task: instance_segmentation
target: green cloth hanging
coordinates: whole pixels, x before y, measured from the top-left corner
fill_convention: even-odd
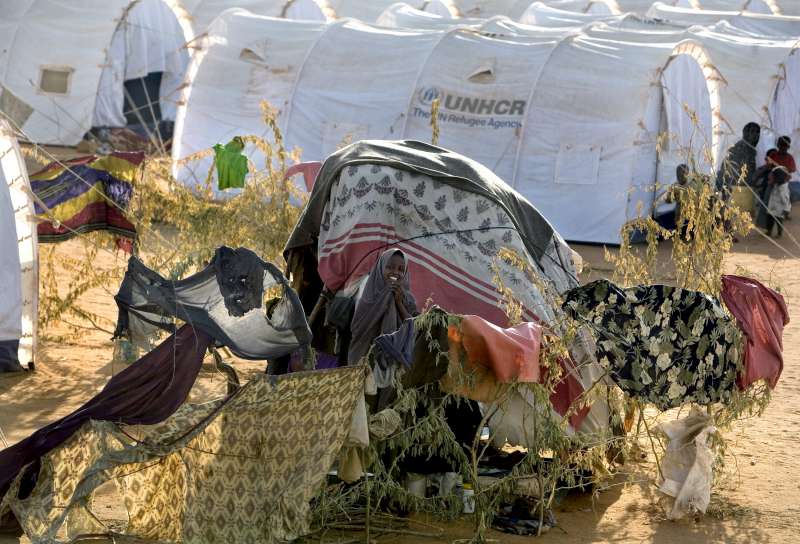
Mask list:
[[[237,136],[224,146],[217,144],[214,145],[215,157],[215,164],[217,172],[218,184],[218,189],[222,190],[230,188],[243,188],[248,170],[248,162],[246,157],[242,153],[244,146],[243,140]]]

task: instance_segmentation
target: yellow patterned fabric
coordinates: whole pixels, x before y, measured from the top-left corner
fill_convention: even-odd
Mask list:
[[[364,367],[348,367],[339,369],[277,376],[260,375],[249,382],[231,399],[198,405],[185,405],[161,425],[122,428],[110,422],[89,421],[63,445],[42,458],[42,468],[34,492],[24,500],[18,500],[19,478],[13,483],[0,508],[11,507],[32,542],[64,542],[79,534],[106,532],[106,528],[91,512],[92,494],[99,485],[114,479],[130,518],[125,534],[151,539],[192,544],[272,542],[285,542],[309,532],[309,501],[319,492],[324,478],[333,463],[348,432],[356,398],[364,392]]]

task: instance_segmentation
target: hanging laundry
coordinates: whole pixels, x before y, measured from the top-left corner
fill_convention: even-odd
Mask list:
[[[148,268],[137,258],[131,257],[119,291],[115,298],[120,310],[115,337],[127,337],[138,344],[143,343],[158,328],[170,331],[174,330],[174,318],[180,319],[211,335],[217,342],[227,347],[237,356],[252,360],[268,360],[290,354],[299,349],[305,351],[310,343],[311,335],[300,300],[283,275],[274,265],[263,261],[253,252],[244,248],[233,249],[222,246],[218,248],[212,260],[206,268],[191,276],[177,281],[170,281]],[[266,307],[262,302],[263,294],[274,286],[281,290],[280,299]]]
[[[40,466],[39,459],[68,440],[80,427],[91,419],[121,423],[151,425],[167,419],[183,404],[200,370],[206,350],[213,340],[201,330],[186,324],[165,340],[155,349],[113,377],[99,393],[80,408],[63,418],[42,428],[27,438],[0,452],[0,466],[4,467],[0,478],[0,502],[19,472],[30,464],[20,488],[26,496],[36,484]]]
[[[106,230],[128,239],[135,239],[136,228],[126,216],[129,204],[133,194],[133,185],[144,157],[142,152],[115,152],[107,156],[99,157],[94,155],[53,163],[31,176],[31,188],[35,195],[35,213],[49,220],[40,222],[37,228],[38,242],[61,242],[78,234],[99,230]],[[118,242],[118,246],[123,249],[131,249],[130,243]]]
[[[223,146],[220,144],[215,144],[213,148],[215,152],[215,164],[217,172],[218,184],[219,191],[230,188],[243,188],[248,170],[248,162],[246,157],[241,153],[244,148],[244,143],[241,137],[237,136]]]
[[[742,333],[728,316],[718,301],[704,293],[660,285],[640,286],[623,289],[606,280],[599,280],[565,292],[563,308],[570,316],[590,327],[597,341],[597,358],[601,365],[610,370],[611,378],[628,394],[664,410],[692,402],[703,404],[729,401],[742,365]]]
[[[760,379],[764,379],[771,389],[775,387],[783,368],[782,339],[783,329],[789,322],[788,310],[782,295],[755,280],[739,276],[725,275],[722,279],[723,288],[721,294],[721,298],[740,326],[747,340],[744,350],[744,368],[737,381],[739,388],[744,389]]]

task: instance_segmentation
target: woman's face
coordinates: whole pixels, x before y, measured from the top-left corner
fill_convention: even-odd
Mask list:
[[[395,253],[390,258],[384,270],[384,277],[387,282],[391,284],[399,283],[405,272],[405,262],[402,255]]]

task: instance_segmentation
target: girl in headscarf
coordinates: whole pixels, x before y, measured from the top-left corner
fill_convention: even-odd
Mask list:
[[[351,340],[348,353],[348,364],[357,364],[369,351],[375,339],[383,334],[392,333],[398,330],[404,321],[416,313],[416,302],[410,291],[406,254],[396,249],[389,249],[382,254],[370,272],[356,306],[351,323]],[[360,396],[354,411],[350,431],[341,453],[339,464],[339,477],[344,481],[350,483],[361,477],[363,470],[359,450],[369,445],[366,404],[364,396]],[[370,404],[373,409],[388,404],[392,389],[385,387],[379,391],[374,377],[371,372],[365,385],[365,393],[370,396]]]
[[[397,249],[391,249],[384,252],[373,267],[367,279],[362,293],[357,303],[351,323],[351,341],[348,354],[348,364],[355,364],[367,354],[376,337],[397,331],[405,319],[412,317],[417,311],[416,302],[410,290],[407,259],[404,253]]]

